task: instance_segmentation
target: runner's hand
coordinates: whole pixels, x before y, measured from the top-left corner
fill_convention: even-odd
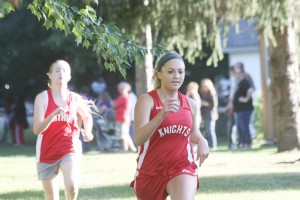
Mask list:
[[[209,154],[209,149],[207,140],[203,138],[198,144],[197,155],[197,159],[195,160],[199,160],[199,166],[201,166],[206,158],[208,158]]]
[[[85,142],[89,142],[93,140],[93,136],[94,137],[92,133],[85,133],[87,132],[83,129],[81,129],[81,132],[83,136],[83,138]]]

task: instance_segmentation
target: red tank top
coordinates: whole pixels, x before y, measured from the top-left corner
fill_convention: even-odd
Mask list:
[[[192,165],[193,168],[198,168],[194,161],[192,147],[189,141],[190,132],[192,129],[192,113],[186,96],[179,92],[178,93],[181,104],[181,108],[176,112],[170,112],[164,120],[146,143],[141,146],[137,162],[137,166],[139,174],[149,175],[147,176],[163,175],[167,176],[175,170],[175,171]],[[152,98],[155,103],[150,115],[150,120],[154,118],[159,113],[162,108],[163,103],[161,102],[156,89],[148,93]]]
[[[37,161],[47,163],[54,162],[58,160],[67,154],[72,153],[81,153],[81,142],[79,139],[79,128],[77,122],[77,103],[75,99],[73,92],[69,92],[67,101],[68,111],[64,114],[60,114],[56,115],[50,124],[45,131],[38,135],[37,144]],[[52,94],[51,89],[47,90],[48,98],[48,105],[45,114],[45,118],[53,112],[58,107],[55,103]]]

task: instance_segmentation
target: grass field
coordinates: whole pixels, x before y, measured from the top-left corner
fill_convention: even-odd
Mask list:
[[[276,149],[274,146],[264,147],[257,145],[251,150],[242,150],[228,151],[225,144],[220,146],[218,151],[211,152],[209,158],[199,170],[199,176],[201,183],[201,188],[197,193],[196,199],[215,200],[300,200],[300,162],[296,160],[300,158],[300,151],[293,151],[282,153],[276,153]],[[136,163],[135,164],[136,153],[103,153],[96,151],[92,151],[84,154],[82,166],[82,180],[78,199],[83,200],[106,199],[113,199],[117,200],[126,199],[131,200],[135,199],[133,190],[128,186],[133,177]],[[43,199],[42,185],[37,179],[35,160],[35,138],[32,133],[28,132],[26,134],[27,145],[21,147],[17,147],[4,143],[0,143],[0,199],[30,199],[34,200]],[[61,191],[61,199],[64,199],[63,191]],[[62,187],[62,178],[61,180],[61,189]]]

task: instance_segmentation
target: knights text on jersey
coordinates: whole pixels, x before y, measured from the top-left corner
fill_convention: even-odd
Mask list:
[[[67,112],[63,114],[59,114],[55,116],[51,123],[45,131],[38,135],[36,146],[36,154],[37,162],[51,163],[57,161],[65,155],[71,153],[81,153],[81,143],[79,139],[79,129],[77,123],[77,103],[73,93],[69,92],[67,104],[68,108]],[[51,89],[47,89],[48,101],[48,105],[45,114],[45,118],[54,111],[58,107],[55,103],[52,94]]]
[[[159,175],[168,176],[176,173],[176,174],[187,168],[197,169],[197,166],[194,161],[192,147],[189,141],[190,133],[192,129],[192,113],[186,96],[179,92],[178,93],[181,103],[181,108],[176,112],[170,112],[164,120],[146,143],[141,146],[138,159],[137,160],[137,170],[138,174],[142,174],[148,176],[154,176]],[[162,108],[163,103],[160,100],[156,89],[148,93],[152,98],[155,103],[150,115],[150,120],[155,117]],[[194,174],[195,170],[191,175],[198,175]],[[187,173],[186,171],[181,173]]]

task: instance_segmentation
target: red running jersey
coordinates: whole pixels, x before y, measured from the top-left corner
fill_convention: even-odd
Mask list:
[[[51,163],[58,160],[67,154],[72,153],[81,153],[82,151],[81,140],[80,142],[79,137],[80,131],[77,122],[77,104],[75,96],[72,92],[69,92],[67,101],[68,111],[64,114],[60,114],[56,115],[50,124],[45,131],[38,135],[36,146],[36,154],[37,162]],[[55,103],[52,94],[51,89],[47,89],[48,101],[48,105],[45,114],[45,118],[53,112],[53,111],[59,107]]]
[[[175,173],[184,173],[195,175],[196,170],[192,172],[184,171],[185,169],[197,169],[197,166],[194,161],[194,157],[191,144],[189,140],[190,132],[192,129],[192,114],[188,100],[186,96],[179,92],[178,93],[181,104],[181,108],[176,112],[169,112],[167,116],[150,138],[148,141],[141,145],[139,155],[137,159],[137,175],[154,176],[158,175],[167,176],[171,176]],[[163,105],[158,95],[157,90],[153,90],[148,93],[153,99],[154,105],[150,115],[150,120],[154,118],[160,111]]]
[[[131,121],[130,116],[130,100],[129,95],[126,95],[122,94],[116,99],[114,105],[115,103],[115,120],[119,122],[124,123],[129,125]]]

